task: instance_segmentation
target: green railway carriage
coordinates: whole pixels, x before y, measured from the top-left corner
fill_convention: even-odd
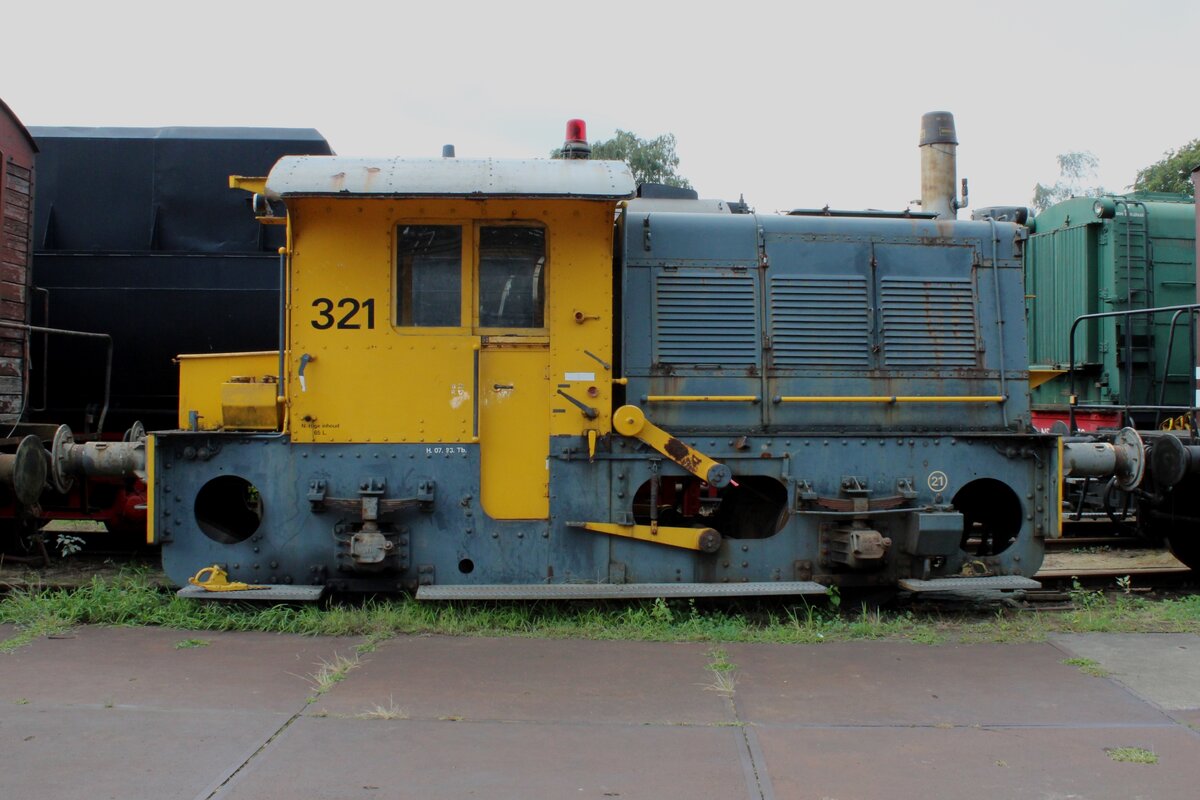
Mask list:
[[[1038,421],[1048,424],[1064,417],[1072,389],[1064,372],[1071,362],[1071,326],[1077,317],[1088,314],[1192,304],[1196,302],[1195,206],[1187,194],[1137,193],[1096,198],[1076,197],[1055,205],[1032,220],[1026,255],[1027,310],[1031,371],[1048,379],[1032,391]],[[1192,406],[1194,393],[1194,362],[1187,315],[1167,313],[1093,319],[1079,324],[1074,343],[1075,389],[1081,427],[1123,425],[1123,413],[1140,427],[1156,427],[1165,415],[1143,408],[1149,406]]]

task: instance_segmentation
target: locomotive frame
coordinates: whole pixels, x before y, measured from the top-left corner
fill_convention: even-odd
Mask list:
[[[180,430],[154,433],[148,443],[151,541],[161,543],[166,573],[179,584],[201,568],[216,564],[237,580],[270,587],[247,596],[312,597],[324,590],[417,590],[418,598],[579,597],[824,593],[828,585],[879,585],[923,589],[1032,587],[1046,537],[1059,535],[1061,441],[1031,427],[1023,322],[1022,227],[1004,223],[938,220],[927,214],[898,219],[710,213],[713,204],[639,200],[624,164],[592,161],[382,160],[315,157],[282,159],[265,180],[239,179],[269,222],[287,222],[288,239],[281,256],[287,321],[282,352],[182,360]]]

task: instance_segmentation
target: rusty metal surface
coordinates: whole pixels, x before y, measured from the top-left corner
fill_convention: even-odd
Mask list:
[[[744,798],[750,797],[739,762],[740,735],[736,728],[623,725],[314,719],[305,717],[297,722],[264,753],[264,760],[239,775],[219,797],[230,800],[278,798],[512,798],[516,800],[551,798]],[[337,758],[328,757],[335,745]]]
[[[170,711],[122,708],[52,708],[33,702],[26,706],[5,702],[0,705],[0,752],[4,753],[0,779],[0,797],[57,800],[98,800],[106,797],[127,800],[188,800],[206,796],[248,759],[288,719],[288,715],[238,712],[226,704],[209,711]],[[0,662],[5,676],[11,674],[6,662]],[[86,674],[85,665],[80,665],[80,675]]]
[[[721,724],[734,721],[720,694],[705,688],[714,682],[708,644],[438,637],[399,638],[382,644],[364,665],[310,707],[309,714],[357,714],[396,704],[411,718],[461,718],[473,720],[518,720],[600,722]]]
[[[1090,800],[1129,800],[1135,798],[1182,800],[1193,798],[1200,779],[1200,739],[1182,727],[1114,728],[968,728],[946,729],[908,727],[789,730],[770,728],[756,730],[777,798],[841,798],[859,800],[928,800],[932,798],[969,798],[973,800],[1033,800],[1079,798]],[[1109,758],[1104,748],[1138,747],[1153,751],[1160,758],[1159,764],[1117,763]]]
[[[295,713],[313,692],[312,676],[324,661],[331,662],[337,654],[352,655],[359,638],[338,639],[282,636],[277,634],[193,632],[154,628],[109,628],[83,627],[61,637],[38,640],[9,654],[0,654],[0,672],[4,698],[24,698],[32,705],[190,709],[230,709]],[[207,645],[176,647],[190,640]]]
[[[746,722],[796,725],[1087,724],[1161,723],[1163,713],[1143,703],[1112,682],[1085,675],[1075,667],[1063,664],[1064,652],[1048,644],[926,646],[899,642],[848,642],[809,647],[785,645],[728,645],[728,659],[738,667],[737,702],[741,718]]]

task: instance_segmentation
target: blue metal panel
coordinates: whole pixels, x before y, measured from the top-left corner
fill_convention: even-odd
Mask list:
[[[884,364],[889,367],[917,369],[976,366],[979,343],[977,339],[975,277],[972,270],[974,248],[955,244],[932,243],[924,245],[880,243],[875,246]]]
[[[753,431],[761,428],[761,402],[713,403],[650,402],[643,399],[652,396],[684,397],[712,395],[762,397],[759,252],[756,219],[749,215],[700,214],[651,212],[632,214],[622,222],[620,239],[625,265],[622,275],[623,342],[622,362],[629,402],[644,405],[651,420],[672,430],[697,429]]]
[[[770,280],[771,367],[810,367],[865,368],[870,366],[870,311],[867,279],[862,276],[799,276],[772,274]]]
[[[680,269],[665,268],[655,273],[655,294],[654,363],[687,370],[700,368],[721,369],[758,365],[761,346],[759,334],[758,303],[755,274],[744,269]]]

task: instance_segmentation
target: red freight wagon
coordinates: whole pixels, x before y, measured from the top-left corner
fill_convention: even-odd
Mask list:
[[[35,153],[37,149],[31,136],[10,108],[0,99],[0,224],[0,320],[24,324],[28,323],[26,298],[29,288]],[[24,332],[19,329],[0,326],[0,425],[18,422],[23,409],[24,347]]]

